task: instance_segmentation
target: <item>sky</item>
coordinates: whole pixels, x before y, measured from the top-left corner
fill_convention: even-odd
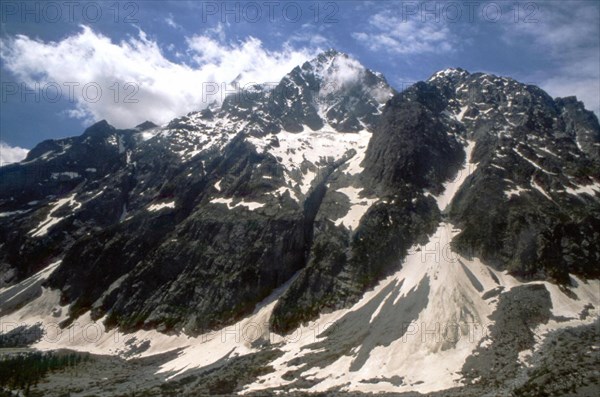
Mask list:
[[[175,1],[3,1],[0,5],[0,164],[17,161],[42,140],[80,135],[87,126],[102,119],[119,128],[130,128],[147,120],[160,124],[218,101],[228,93],[226,85],[236,79],[242,86],[253,83],[275,83],[294,67],[330,48],[347,53],[368,68],[383,74],[394,88],[401,90],[447,67],[461,67],[471,72],[485,72],[514,78],[524,83],[538,85],[554,97],[576,95],[588,109],[600,116],[600,1],[453,1],[449,2],[385,1],[284,1],[228,2],[179,0]]]

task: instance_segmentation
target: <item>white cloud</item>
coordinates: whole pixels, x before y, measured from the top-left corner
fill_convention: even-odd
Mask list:
[[[175,29],[179,29],[182,27],[177,23],[176,23],[172,14],[170,12],[167,17],[165,19],[166,24],[171,27]]]
[[[352,37],[372,51],[384,51],[395,54],[410,54],[436,52],[447,52],[452,50],[456,44],[456,39],[446,25],[432,21],[424,22],[416,20],[403,20],[388,10],[374,14],[370,17],[366,31],[354,32]]]
[[[26,149],[19,147],[13,147],[9,145],[4,142],[0,141],[0,166],[2,166],[13,163],[18,162],[24,159],[29,151]]]
[[[315,56],[318,51],[297,50],[286,44],[281,51],[269,51],[264,49],[261,41],[251,36],[243,41],[231,44],[225,44],[211,37],[203,35],[189,38],[188,43],[193,58],[202,69],[208,81],[220,82],[225,81],[229,82],[238,75],[241,74],[240,84],[268,82],[278,82],[282,77],[296,66]],[[232,76],[228,81],[226,76]]]
[[[321,77],[325,83],[321,90],[320,94],[325,96],[334,91],[352,84],[361,78],[364,74],[365,69],[362,64],[352,58],[341,56],[337,56],[331,64],[320,65],[320,67],[316,71]]]
[[[319,50],[295,49],[286,44],[280,51],[266,50],[260,40],[251,37],[243,41],[232,43],[224,42],[224,27],[220,25],[205,35],[188,38],[188,54],[196,63],[192,66],[182,63],[176,63],[164,57],[157,43],[147,38],[142,30],[137,38],[132,37],[117,43],[83,25],[81,32],[57,42],[45,42],[22,35],[2,40],[0,53],[5,63],[5,67],[13,73],[19,81],[32,87],[53,82],[64,88],[63,95],[68,97],[68,87],[64,83],[74,82],[79,84],[74,91],[74,108],[67,113],[72,117],[84,118],[86,123],[96,120],[105,119],[119,128],[131,127],[147,120],[163,123],[191,111],[202,109],[215,99],[220,100],[226,93],[220,87],[218,93],[209,97],[202,93],[209,85],[211,90],[231,81],[242,72],[241,84],[277,81],[294,67],[315,55]],[[102,89],[102,96],[95,102],[95,90],[92,84],[96,84]],[[126,101],[127,95],[131,95],[128,99],[138,100],[136,104]],[[87,85],[87,96],[82,88]]]

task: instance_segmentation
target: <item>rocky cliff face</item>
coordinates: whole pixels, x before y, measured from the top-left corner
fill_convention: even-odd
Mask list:
[[[447,111],[458,115],[466,130],[466,137],[476,142],[472,160],[478,164],[459,191],[449,210],[449,217],[462,231],[453,243],[460,253],[480,257],[517,276],[526,278],[549,279],[565,284],[569,282],[569,272],[598,278],[599,249],[594,242],[600,237],[598,233],[599,205],[597,198],[600,164],[597,159],[600,152],[598,121],[594,114],[585,110],[581,103],[572,98],[554,100],[537,87],[521,84],[510,79],[480,74],[469,74],[457,69],[433,76],[428,82],[443,92],[447,102]]]
[[[117,130],[102,120],[78,137],[40,143],[21,163],[0,168],[0,289],[36,285],[28,299],[39,297],[41,280],[46,288],[60,293],[61,325],[65,327],[82,316],[128,333],[142,329],[196,336],[234,324],[258,313],[271,331],[284,335],[326,315],[359,305],[360,309],[334,318],[340,328],[322,334],[323,342],[307,345],[307,356],[287,361],[297,370],[284,376],[308,381],[296,365],[327,367],[340,357],[357,354],[348,371],[360,373],[367,365],[370,348],[386,347],[409,332],[402,324],[422,317],[481,321],[491,313],[494,295],[507,303],[512,283],[549,281],[568,291],[586,280],[600,277],[600,129],[597,118],[573,98],[552,99],[539,88],[492,75],[448,68],[398,94],[383,78],[342,53],[329,51],[291,71],[275,88],[257,85],[227,98],[221,107],[212,107],[174,120],[160,127],[148,122],[129,130]],[[442,232],[446,248],[463,261],[417,264],[418,252]],[[548,291],[522,287],[541,299],[544,315],[527,329],[548,321]],[[29,301],[0,306],[0,315],[11,315]],[[504,302],[493,318],[511,322],[501,307],[513,307]],[[382,316],[382,312],[399,327],[391,335]],[[46,276],[27,279],[52,263],[56,264]],[[444,312],[431,311],[436,302],[454,307]],[[456,343],[435,345],[432,351],[458,348]],[[365,292],[375,288],[377,295],[364,305]],[[400,378],[382,381],[408,387]],[[327,357],[318,352],[324,347],[335,353]],[[380,283],[401,273],[396,283]],[[361,378],[364,385],[375,383],[372,378]],[[269,342],[263,336],[252,344]],[[266,300],[268,311],[259,311]]]

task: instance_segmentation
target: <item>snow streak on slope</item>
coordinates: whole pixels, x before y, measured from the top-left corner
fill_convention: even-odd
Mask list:
[[[465,163],[459,171],[454,179],[443,184],[444,190],[437,198],[437,203],[440,210],[443,211],[449,206],[453,198],[468,176],[474,172],[478,164],[472,164],[471,160],[475,145],[475,141],[469,141],[465,149],[466,153],[466,158]]]

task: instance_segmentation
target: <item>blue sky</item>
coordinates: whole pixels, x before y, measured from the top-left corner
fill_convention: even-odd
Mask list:
[[[206,96],[207,85],[222,87],[239,76],[241,83],[276,82],[289,70],[323,50],[333,48],[348,53],[367,67],[384,74],[392,86],[399,90],[446,67],[462,67],[472,72],[481,71],[512,77],[524,82],[541,86],[553,96],[577,95],[590,110],[600,113],[600,3],[593,1],[568,1],[521,2],[512,0],[491,2],[339,1],[268,2],[158,1],[59,2],[9,1],[1,2],[1,44],[0,153],[6,162],[25,153],[14,148],[31,148],[44,139],[78,135],[92,122],[103,119],[118,127],[131,127],[146,120],[163,123],[174,117],[204,107],[218,95]]]

